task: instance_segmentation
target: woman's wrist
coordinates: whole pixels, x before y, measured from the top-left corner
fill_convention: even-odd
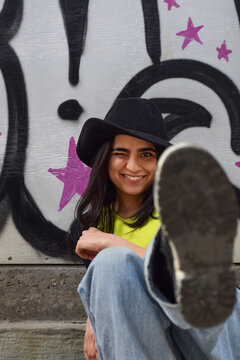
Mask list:
[[[120,242],[122,242],[120,241],[124,239],[122,239],[118,236],[114,234],[107,234],[107,236],[105,236],[104,244],[104,248],[106,248],[116,246],[121,246]]]

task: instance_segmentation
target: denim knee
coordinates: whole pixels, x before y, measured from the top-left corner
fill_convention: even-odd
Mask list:
[[[96,275],[103,275],[105,279],[109,276],[112,278],[121,278],[122,275],[126,279],[126,273],[127,263],[132,262],[137,255],[131,250],[126,247],[111,247],[101,251],[94,259],[91,264],[89,270],[93,268]]]
[[[124,261],[125,262],[128,256],[134,256],[136,255],[133,251],[126,247],[120,246],[116,246],[118,247],[110,247],[103,250],[95,257],[94,261],[93,261],[95,266],[97,266],[100,264],[107,267],[112,265],[115,266],[121,265]]]

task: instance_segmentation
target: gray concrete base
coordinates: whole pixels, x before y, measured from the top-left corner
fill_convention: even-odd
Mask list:
[[[26,321],[24,322],[15,323],[5,322],[0,322],[0,360],[72,360],[84,360],[83,345],[85,328],[85,324],[79,323],[58,322],[36,321]]]
[[[76,290],[78,284],[85,272],[84,267],[72,266],[56,266],[52,267],[30,266],[0,266],[0,360],[84,360],[83,348],[83,344],[86,315]],[[238,264],[237,269],[237,284],[240,288],[240,267]]]
[[[28,266],[24,265],[14,266],[8,266],[0,266],[0,321],[6,320],[15,322],[28,320],[65,321],[84,322],[87,318],[77,290],[78,285],[85,273],[85,268],[82,266]]]

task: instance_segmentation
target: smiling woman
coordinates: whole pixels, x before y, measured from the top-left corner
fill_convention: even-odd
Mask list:
[[[91,166],[92,170],[88,186],[77,207],[77,220],[79,232],[75,237],[75,241],[80,237],[76,247],[76,253],[84,259],[91,260],[102,250],[110,247],[123,246],[128,248],[144,259],[146,248],[160,227],[160,221],[154,209],[152,191],[152,187],[158,159],[164,149],[171,145],[168,140],[162,116],[156,104],[146,99],[130,98],[117,100],[109,111],[104,120],[93,118],[89,119],[84,125],[78,141],[77,152],[80,159],[87,165]],[[96,349],[93,345],[93,331],[88,320],[85,344],[87,348],[87,353],[91,353],[91,349]]]

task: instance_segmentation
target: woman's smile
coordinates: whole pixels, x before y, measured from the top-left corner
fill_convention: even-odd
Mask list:
[[[138,183],[142,181],[146,178],[146,175],[141,175],[137,176],[125,174],[120,174],[122,175],[124,180],[127,182],[134,183]]]

